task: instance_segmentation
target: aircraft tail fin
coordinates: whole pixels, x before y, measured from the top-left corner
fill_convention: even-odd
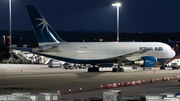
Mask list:
[[[169,40],[168,38],[168,42],[171,42],[170,38]]]
[[[27,9],[32,23],[36,36],[39,46],[41,46],[53,44],[60,43],[60,42],[64,42],[57,34],[54,30],[44,18],[33,5],[27,5]]]

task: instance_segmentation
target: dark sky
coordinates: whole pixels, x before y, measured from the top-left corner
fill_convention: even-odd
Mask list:
[[[55,30],[72,31],[76,30],[81,28],[89,30],[110,30],[116,33],[116,7],[110,5],[118,0],[18,0],[12,0],[12,30],[32,30],[32,26],[27,12],[26,5],[34,5],[41,13],[48,22]],[[141,33],[154,32],[176,32],[180,31],[180,0],[119,0],[119,1],[122,5],[120,8],[120,32],[130,33],[143,32]],[[9,0],[0,0],[0,30],[9,30]]]

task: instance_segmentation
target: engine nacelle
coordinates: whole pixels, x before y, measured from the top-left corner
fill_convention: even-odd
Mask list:
[[[134,61],[134,64],[139,65],[142,67],[152,67],[156,66],[157,62],[157,61],[156,57],[152,56],[146,56],[142,57],[142,60],[140,61]]]

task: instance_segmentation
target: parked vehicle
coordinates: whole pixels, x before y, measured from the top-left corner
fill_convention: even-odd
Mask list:
[[[175,69],[179,69],[178,64],[177,63],[173,63],[172,66],[173,71]]]
[[[66,69],[74,69],[75,68],[74,64],[70,63],[67,63],[67,62],[63,64],[63,67]],[[77,69],[77,68],[76,67],[76,69]]]
[[[49,62],[48,67],[53,68],[58,68],[63,67],[61,66],[65,63],[64,62],[59,60],[51,59]]]
[[[131,69],[136,69],[140,66],[135,65],[131,67],[133,68]]]

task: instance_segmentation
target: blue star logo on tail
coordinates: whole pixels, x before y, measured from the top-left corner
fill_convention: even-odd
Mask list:
[[[57,43],[59,43],[59,42],[51,32],[50,30],[49,32],[48,26],[51,27],[46,20],[42,17],[43,18],[36,18],[36,19],[41,21],[42,22],[35,27],[37,27],[41,25],[43,25],[42,29],[41,30],[42,33],[45,27],[46,29],[46,30]]]
[[[37,40],[39,44],[39,46],[47,45],[52,44],[61,43],[59,42],[64,42],[58,35],[55,31],[49,24],[45,19],[36,8],[32,5],[27,5],[27,9],[32,23],[34,30],[34,31],[36,35]]]
[[[47,31],[48,31],[48,27],[49,25],[47,21],[42,17],[43,18],[36,18],[36,19],[41,21],[42,22],[35,27],[37,27],[41,25],[43,25],[42,30],[41,28],[41,33],[43,30],[45,26]]]

